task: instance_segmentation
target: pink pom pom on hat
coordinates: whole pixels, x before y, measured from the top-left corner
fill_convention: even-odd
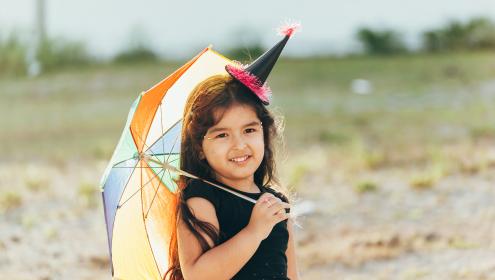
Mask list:
[[[268,105],[270,101],[271,95],[271,89],[265,84],[267,83],[262,84],[258,78],[244,69],[243,69],[242,65],[226,65],[226,69],[229,74],[248,88],[261,100],[263,104]]]
[[[259,57],[249,65],[245,66],[241,64],[227,65],[225,68],[228,73],[235,79],[244,85],[259,98],[264,105],[269,105],[270,102],[271,92],[270,88],[266,84],[266,80],[274,66],[287,42],[290,37],[300,28],[300,24],[286,24],[278,29],[279,33],[285,37],[274,46]]]

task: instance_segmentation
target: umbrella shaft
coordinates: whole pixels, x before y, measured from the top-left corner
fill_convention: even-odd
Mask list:
[[[165,169],[167,169],[173,172],[175,172],[187,177],[195,179],[198,179],[204,182],[219,188],[232,194],[251,202],[255,204],[256,200],[244,195],[231,190],[212,182],[194,175],[180,169],[169,164],[161,162],[158,160],[151,158],[147,158],[148,161],[155,163],[161,166]]]

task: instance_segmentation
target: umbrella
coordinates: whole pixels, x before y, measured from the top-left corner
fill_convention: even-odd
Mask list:
[[[208,47],[172,74],[139,96],[132,105],[122,135],[101,181],[103,199],[108,241],[112,266],[112,275],[117,279],[162,279],[169,266],[168,254],[172,228],[175,222],[168,213],[172,213],[177,189],[176,181],[178,174],[201,180],[256,204],[255,200],[179,169],[181,129],[183,111],[188,95],[198,83],[215,74],[229,74],[252,90],[264,104],[268,104],[268,90],[265,86],[265,81],[289,38],[298,26],[289,24],[280,31],[284,38],[250,65],[245,68],[219,54]]]
[[[179,165],[180,139],[183,109],[188,95],[199,82],[215,74],[227,74],[225,66],[234,63],[208,47],[169,76],[138,97],[131,106],[126,125],[101,182],[108,241],[114,279],[162,279],[169,266],[168,255],[171,229],[174,222],[167,214],[176,209],[170,209],[174,195],[178,187],[175,182]],[[194,176],[190,174],[179,173],[183,175]],[[176,172],[170,172],[174,167]]]

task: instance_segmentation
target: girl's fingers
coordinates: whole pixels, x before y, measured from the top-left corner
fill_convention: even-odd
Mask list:
[[[260,205],[264,205],[268,206],[269,204],[269,202],[265,199],[258,199],[256,203],[256,204]]]
[[[284,209],[290,209],[291,205],[288,203],[284,202],[279,198],[269,193],[264,193],[259,199],[260,203],[270,210],[269,213],[271,213],[271,215],[277,215],[279,212],[285,214],[288,212]]]
[[[264,200],[262,202],[266,204],[268,207],[269,208],[273,208],[273,207],[277,208],[280,207],[281,204],[282,206],[287,208],[291,206],[287,203],[282,201],[281,199],[272,195],[262,198],[260,196],[260,200]]]
[[[290,206],[292,206],[288,203],[280,201],[281,202],[278,202],[272,205],[272,208],[277,209],[277,211],[281,209],[285,209],[284,208],[290,209]]]
[[[276,197],[273,194],[269,193],[265,193],[257,200],[257,204],[258,203],[265,206],[269,208],[274,202],[273,203],[273,199]]]
[[[273,212],[271,213],[274,215],[278,214],[279,212],[284,213],[288,212],[284,209],[290,209],[290,204],[283,202],[278,202],[277,204],[270,208]]]
[[[270,207],[274,206],[275,205],[279,202],[283,202],[280,199],[280,198],[274,196],[272,197],[267,198],[269,206]]]
[[[262,203],[266,203],[274,197],[274,195],[270,193],[263,193],[265,194],[261,195],[259,199],[257,200]]]
[[[275,215],[275,216],[279,222],[285,220],[289,218],[289,214],[287,214],[282,208],[282,210],[277,212]]]

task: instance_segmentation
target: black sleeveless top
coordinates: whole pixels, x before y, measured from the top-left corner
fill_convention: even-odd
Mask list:
[[[245,200],[217,187],[211,185],[198,180],[191,180],[189,184],[185,189],[183,195],[185,200],[192,197],[201,197],[206,199],[214,205],[219,223],[220,233],[220,244],[230,239],[241,230],[248,225],[249,221],[254,205],[252,202]],[[262,241],[254,254],[250,259],[232,279],[237,280],[266,279],[290,280],[287,276],[287,258],[285,254],[288,244],[288,240],[287,219],[275,225],[267,238]],[[260,193],[252,193],[240,191],[219,182],[213,181],[219,185],[247,196],[256,200],[265,192],[269,192],[280,198],[283,202],[288,202],[287,198],[282,194],[268,187],[260,187]]]

